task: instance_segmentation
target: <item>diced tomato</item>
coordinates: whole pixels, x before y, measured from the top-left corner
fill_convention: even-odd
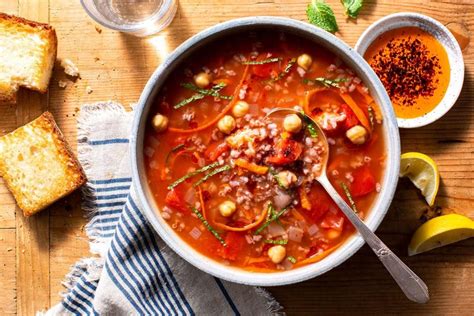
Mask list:
[[[308,194],[308,198],[311,203],[311,210],[304,210],[307,216],[311,219],[316,223],[332,208],[336,208],[335,204],[326,192],[318,185],[314,185],[310,192]]]
[[[291,163],[297,160],[300,156],[302,152],[302,145],[296,141],[287,138],[285,139],[281,139],[276,143],[274,151],[275,151],[275,155],[266,158],[266,162],[277,165],[283,165]]]
[[[344,104],[342,104],[341,107],[341,111],[345,114],[346,118],[343,122],[343,127],[344,131],[346,131],[352,127],[360,123],[357,117],[350,107],[348,105]]]
[[[165,200],[165,204],[169,207],[179,212],[185,213],[189,213],[189,209],[186,205],[182,197],[183,196],[181,192],[176,188],[174,188],[167,193]]]
[[[375,178],[370,170],[367,166],[364,166],[359,168],[352,173],[354,180],[350,187],[350,191],[353,197],[359,197],[364,196],[372,192],[376,189],[376,182]]]
[[[343,229],[344,221],[344,217],[339,210],[337,213],[329,212],[327,213],[321,222],[320,226],[323,228],[332,229],[334,229],[338,231],[342,231]]]
[[[223,143],[213,143],[209,145],[205,153],[205,155],[209,160],[213,161],[217,160],[217,158],[225,152],[229,150],[229,146],[225,142]]]
[[[227,246],[225,247],[221,245],[217,250],[217,254],[224,259],[234,261],[239,255],[246,243],[246,241],[243,233],[233,232],[228,232],[225,238],[225,241]]]
[[[256,76],[264,78],[270,77],[270,74],[274,71],[274,67],[275,67],[273,63],[266,63],[268,64],[255,65],[252,67],[252,71]]]

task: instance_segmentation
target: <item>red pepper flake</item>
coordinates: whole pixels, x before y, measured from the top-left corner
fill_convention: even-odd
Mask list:
[[[426,45],[418,39],[410,37],[405,38],[391,39],[384,48],[380,49],[370,62],[370,66],[373,68],[385,87],[391,99],[401,105],[412,106],[416,103],[417,98],[422,97],[429,97],[433,95],[438,83],[437,74],[441,74],[441,68],[438,57],[432,55]]]

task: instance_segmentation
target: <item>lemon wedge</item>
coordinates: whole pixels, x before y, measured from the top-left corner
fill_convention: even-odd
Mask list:
[[[446,215],[440,216],[429,220],[419,227],[414,234],[408,247],[408,254],[411,256],[436,248],[472,237],[474,237],[474,221],[465,216],[457,214],[450,214]]]
[[[420,189],[427,202],[431,206],[433,206],[438,191],[440,179],[438,168],[435,162],[428,156],[424,154],[415,152],[409,152],[401,155],[400,173],[400,177],[408,177],[417,188]]]

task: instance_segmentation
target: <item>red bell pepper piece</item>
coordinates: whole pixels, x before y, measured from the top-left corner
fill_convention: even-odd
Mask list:
[[[371,171],[367,166],[364,166],[359,168],[352,173],[354,180],[350,187],[350,191],[353,197],[361,197],[366,195],[372,192],[376,189],[376,181]]]
[[[174,188],[167,193],[165,200],[165,204],[169,207],[179,212],[184,213],[189,213],[190,211],[188,207],[186,205],[182,197],[182,193],[176,188]]]
[[[301,154],[303,149],[301,144],[293,140],[289,139],[280,139],[275,146],[275,155],[266,158],[266,162],[277,165],[283,165],[291,163],[295,161],[299,158]]]
[[[233,261],[238,258],[241,251],[245,245],[246,241],[243,233],[235,232],[228,232],[225,238],[226,247],[221,245],[218,249],[216,253],[224,259]]]

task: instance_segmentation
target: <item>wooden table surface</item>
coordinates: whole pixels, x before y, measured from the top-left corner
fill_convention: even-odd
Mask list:
[[[74,82],[67,79],[57,63],[48,96],[21,90],[18,105],[0,106],[0,136],[32,120],[45,110],[51,111],[69,142],[76,145],[76,115],[81,103],[112,99],[127,105],[137,101],[143,87],[152,72],[175,47],[198,31],[222,21],[252,15],[278,15],[306,21],[305,10],[308,0],[236,0],[217,1],[181,0],[176,18],[168,29],[156,36],[144,39],[128,36],[96,26],[83,10],[78,1],[64,0],[1,0],[0,11],[52,24],[56,29],[59,41],[58,58],[71,58],[81,70],[81,79]],[[413,185],[401,180],[393,204],[377,233],[429,286],[432,301],[425,305],[417,305],[406,300],[397,287],[367,246],[342,265],[320,277],[300,284],[269,289],[285,307],[288,314],[379,314],[474,315],[474,238],[415,257],[407,257],[407,245],[411,235],[420,223],[419,217],[427,209]],[[0,179],[0,314],[33,315],[35,311],[48,308],[60,301],[61,281],[75,260],[89,255],[87,238],[83,228],[87,221],[80,207],[80,193],[76,193],[30,219],[24,218]],[[442,179],[437,202],[443,212],[458,212],[474,218],[474,186],[473,173],[474,131],[472,127],[474,108],[474,48],[472,42],[464,51],[466,74],[463,91],[454,108],[438,122],[423,128],[401,131],[402,151],[420,151],[432,156],[438,163]],[[355,21],[346,21],[339,0],[330,0],[340,27],[338,36],[353,46],[361,33],[375,20],[394,12],[409,11],[424,13],[446,24],[450,22],[462,23],[474,34],[474,0],[439,0],[435,1],[413,0],[371,0],[366,2],[359,18]],[[60,79],[69,81],[66,89],[60,89],[57,84]],[[88,85],[94,90],[91,94],[85,93]]]

